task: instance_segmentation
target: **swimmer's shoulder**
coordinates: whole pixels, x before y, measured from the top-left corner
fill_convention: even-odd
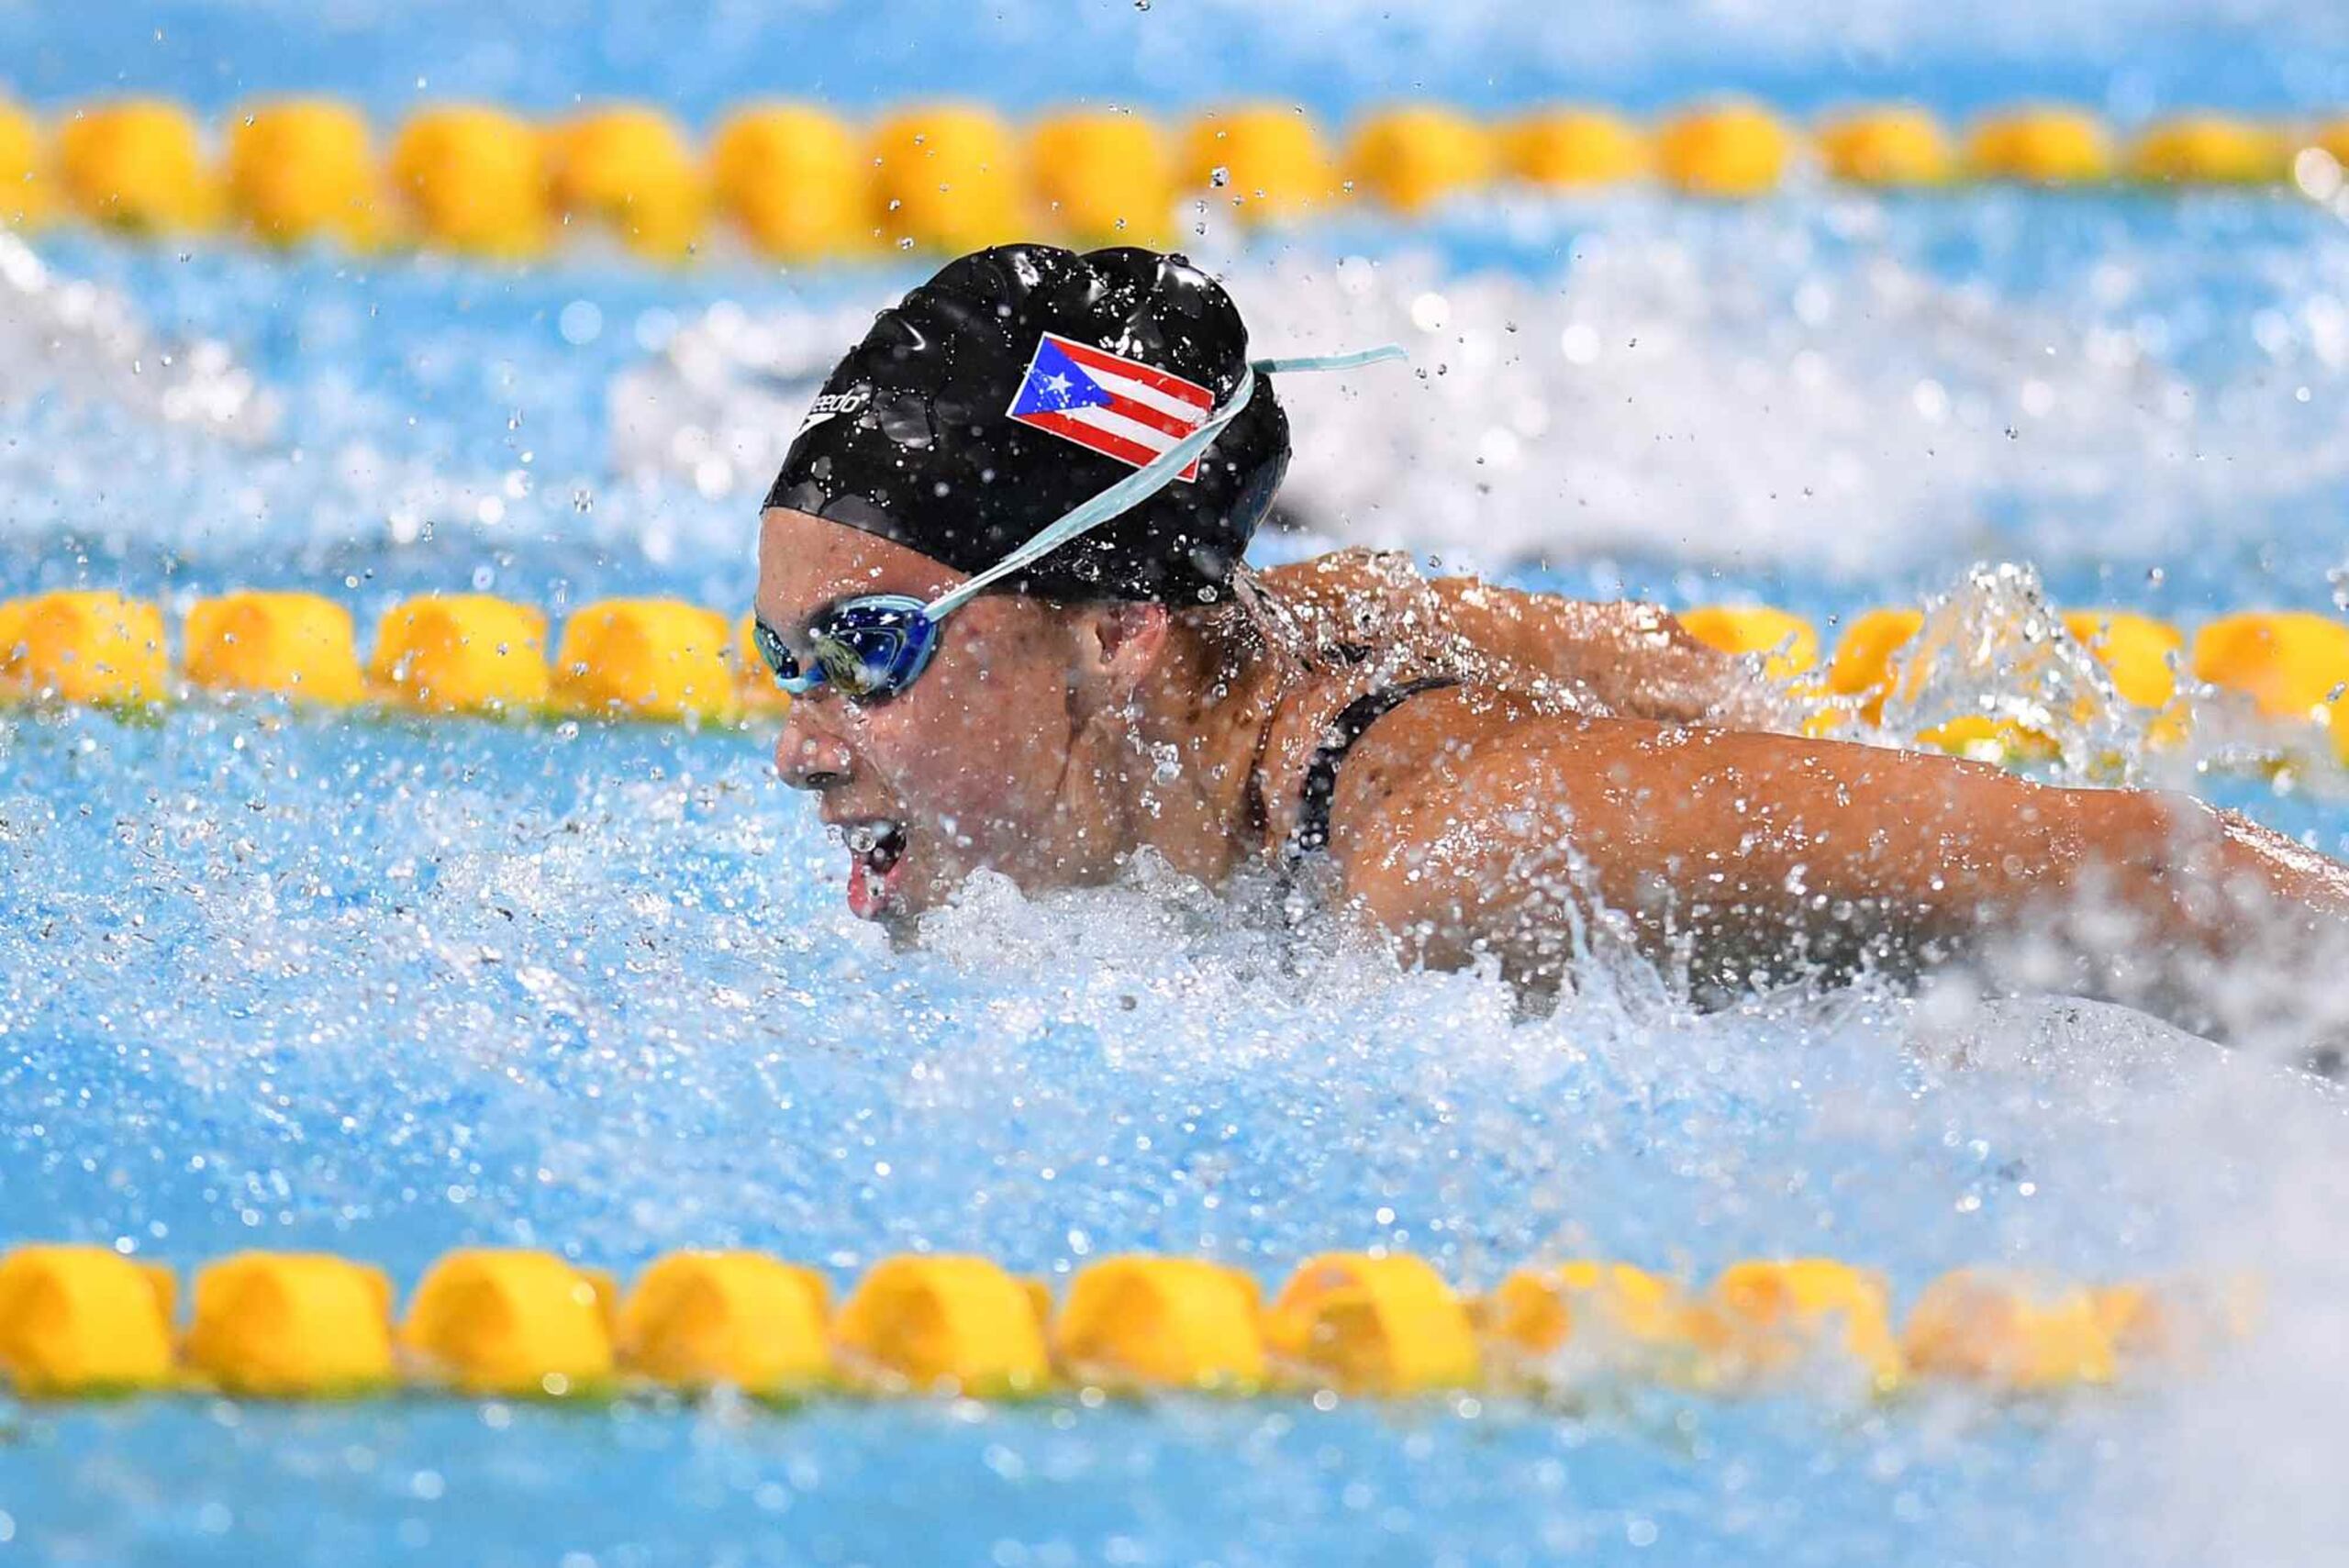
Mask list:
[[[1722,734],[1707,727],[1592,714],[1550,705],[1505,688],[1462,686],[1425,692],[1401,704],[1364,732],[1338,774],[1330,800],[1328,852],[1344,899],[1395,932],[1456,926],[1467,906],[1499,895],[1515,883],[1564,865],[1584,836],[1579,813],[1591,808],[1611,824],[1648,822],[1662,809],[1664,794],[1684,787],[1684,749],[1699,738]]]
[[[1416,578],[1419,575],[1408,552],[1379,550],[1365,546],[1350,546],[1292,562],[1258,569],[1257,577],[1264,586],[1278,593],[1310,596],[1354,592],[1375,587],[1383,588],[1399,577]]]
[[[1394,632],[1397,621],[1425,617],[1429,588],[1408,553],[1357,546],[1255,572],[1257,588],[1282,606],[1292,616],[1301,617],[1341,643]]]
[[[1330,803],[1332,823],[1386,809],[1399,795],[1424,789],[1464,765],[1470,753],[1494,744],[1535,714],[1535,705],[1519,695],[1495,688],[1450,683],[1412,692],[1381,713],[1347,745]],[[1264,799],[1268,846],[1286,845],[1302,815],[1305,782],[1317,754],[1332,737],[1332,727],[1355,701],[1381,693],[1401,694],[1413,681],[1351,670],[1312,678],[1278,699],[1267,728],[1257,775]]]

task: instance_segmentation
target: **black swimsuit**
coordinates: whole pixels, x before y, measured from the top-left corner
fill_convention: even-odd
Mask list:
[[[1427,691],[1456,686],[1461,683],[1450,677],[1427,677],[1374,690],[1353,700],[1329,724],[1323,741],[1311,757],[1302,784],[1300,813],[1284,848],[1284,862],[1292,868],[1307,855],[1327,849],[1330,834],[1330,814],[1336,788],[1338,769],[1351,750],[1373,724],[1408,698]]]

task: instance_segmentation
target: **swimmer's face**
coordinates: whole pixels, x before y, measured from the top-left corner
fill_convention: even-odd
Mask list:
[[[899,920],[940,903],[975,868],[996,869],[1030,889],[1101,875],[1115,850],[1072,804],[1072,765],[1091,684],[1077,664],[1087,612],[1007,595],[982,595],[946,620],[932,662],[908,688],[890,700],[862,707],[825,686],[790,705],[775,759],[785,782],[818,793],[822,815],[849,842],[849,902],[861,917]],[[805,660],[808,618],[845,596],[898,593],[927,601],[961,580],[961,573],[897,543],[805,514],[776,507],[763,517],[756,612]]]

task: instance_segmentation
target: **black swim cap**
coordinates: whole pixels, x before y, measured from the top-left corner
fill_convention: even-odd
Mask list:
[[[955,260],[887,311],[831,373],[792,446],[764,504],[819,516],[898,542],[967,573],[989,568],[1055,519],[1141,466],[1148,449],[1128,448],[1129,462],[1096,447],[1119,447],[1115,439],[1075,439],[1012,417],[1015,406],[1033,412],[1038,377],[1069,371],[1084,395],[1108,396],[1083,374],[1091,350],[1144,367],[1111,374],[1190,383],[1160,387],[1219,407],[1235,393],[1248,358],[1246,327],[1224,289],[1182,256],[1128,247],[1080,253],[1026,243],[991,248]],[[1021,591],[1060,599],[1111,598],[1186,604],[1219,598],[1286,471],[1288,424],[1266,377],[1259,375],[1252,397],[1200,457],[1197,471],[1006,581]],[[1077,347],[1043,344],[1048,333]]]

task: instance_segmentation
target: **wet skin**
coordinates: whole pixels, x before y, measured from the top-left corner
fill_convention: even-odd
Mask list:
[[[1343,901],[1388,932],[1406,959],[1451,967],[1489,953],[1520,980],[1556,980],[1567,962],[1575,919],[1605,921],[1644,947],[1729,984],[1784,959],[1846,961],[1856,931],[1878,952],[1928,960],[1964,950],[1979,935],[2097,896],[2157,950],[2224,956],[2255,917],[2265,941],[2335,940],[2349,918],[2349,869],[2199,802],[2138,791],[2060,789],[1950,758],[1683,720],[1735,706],[1728,664],[1694,653],[1668,616],[1639,606],[1578,606],[1455,583],[1439,586],[1460,628],[1539,670],[1585,672],[1623,714],[1608,717],[1479,684],[1423,694],[1389,713],[1363,735],[1338,777],[1330,851]],[[900,918],[940,902],[974,869],[991,867],[1029,889],[1104,880],[1142,846],[1211,883],[1279,844],[1297,814],[1299,782],[1330,717],[1375,677],[1282,674],[1265,659],[1234,673],[1162,606],[1058,606],[990,595],[950,621],[932,667],[900,698],[863,709],[826,692],[793,704],[776,754],[784,779],[818,793],[827,822],[902,824],[906,847],[874,914]],[[851,593],[936,594],[957,574],[900,545],[780,509],[763,518],[758,613],[796,644],[810,614]],[[1664,691],[1641,660],[1681,665]]]
[[[2349,912],[2349,870],[2230,813],[2146,791],[2047,787],[1987,764],[1864,745],[1629,719],[1546,716],[1503,694],[1449,691],[1408,705],[1359,745],[1337,784],[1332,846],[1348,895],[1421,961],[1450,966],[1491,951],[1520,974],[1553,977],[1566,962],[1566,905],[1604,917],[1651,951],[1678,951],[1700,979],[1729,986],[1786,977],[1811,960],[1833,968],[1959,956],[2032,918],[2057,919],[2089,902],[2132,926],[2126,947],[2222,957],[2246,937],[2280,948],[2342,937]],[[2074,953],[2071,970],[2042,983],[2132,999],[2207,1029],[2213,1020],[2165,973],[2145,973],[2137,991],[2093,967],[2099,954]]]

